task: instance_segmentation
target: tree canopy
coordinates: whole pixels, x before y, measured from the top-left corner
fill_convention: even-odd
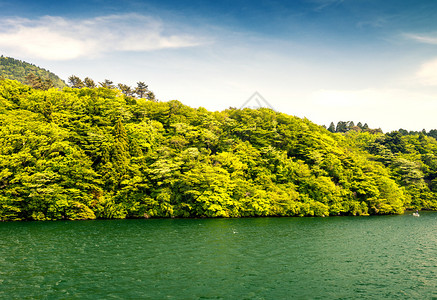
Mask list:
[[[80,88],[66,87],[61,90],[55,89],[41,90],[7,79],[1,79],[0,85],[0,220],[42,220],[110,218],[290,216],[308,216],[398,214],[409,208],[435,209],[437,205],[437,141],[430,136],[350,130],[344,133],[333,133],[307,120],[266,109],[230,109],[220,112],[210,112],[203,108],[194,109],[176,101],[163,102],[141,97],[136,98],[123,87],[107,86],[93,87],[89,82]]]

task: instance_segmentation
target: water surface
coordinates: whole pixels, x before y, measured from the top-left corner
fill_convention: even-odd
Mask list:
[[[157,299],[384,299],[431,299],[437,297],[437,213],[427,212],[417,218],[409,214],[401,216],[308,218],[188,219],[115,220],[0,223],[0,298],[11,299],[123,299],[128,298]]]

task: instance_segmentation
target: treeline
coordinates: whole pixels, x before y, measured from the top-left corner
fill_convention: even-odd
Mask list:
[[[376,134],[377,133],[382,133],[382,131],[380,128],[376,129],[369,128],[368,124],[366,122],[364,125],[360,122],[358,122],[356,126],[353,121],[339,121],[336,126],[332,121],[330,124],[328,128],[327,128],[329,132],[336,133],[344,133],[350,131],[350,130],[362,132],[368,132]]]
[[[115,86],[106,86],[39,90],[4,78],[0,83],[0,220],[45,220],[68,219],[169,217],[315,216],[386,214],[401,214],[406,208],[433,209],[437,208],[437,143],[435,139],[422,135],[385,134],[351,130],[344,134],[333,133],[309,121],[267,109],[230,109],[220,112],[210,112],[203,108],[193,109],[176,101],[160,102],[135,94],[127,95]]]
[[[377,133],[384,133],[380,128],[376,129],[369,128],[368,124],[365,122],[363,126],[361,122],[357,122],[357,126],[353,121],[339,121],[336,126],[332,121],[329,126],[330,127],[322,126],[332,133],[345,133],[351,130],[361,132],[369,132],[374,134]],[[401,128],[397,131],[402,135],[416,135],[423,134],[430,137],[437,139],[437,129],[432,129],[428,132],[424,129],[421,131],[409,131]]]
[[[54,87],[61,88],[66,86],[65,82],[56,75],[49,71],[29,63],[25,62],[12,58],[1,55],[0,58],[0,77],[10,79],[17,80],[23,83],[33,85],[34,83],[36,88],[47,89]]]
[[[154,93],[148,89],[148,85],[143,82],[137,82],[137,86],[133,88],[130,86],[125,84],[119,83],[115,86],[114,82],[106,78],[103,82],[98,82],[99,86],[104,88],[111,89],[119,89],[125,96],[130,97],[145,98],[149,100],[156,101],[156,98]],[[87,77],[83,80],[77,76],[71,75],[68,79],[69,86],[73,88],[96,88],[97,86],[93,79]]]
[[[432,137],[436,139],[437,139],[437,131],[436,129],[432,129],[429,131],[428,132],[424,129],[421,131],[408,131],[404,129],[398,129],[399,133],[403,135],[418,135],[423,134],[427,136]]]

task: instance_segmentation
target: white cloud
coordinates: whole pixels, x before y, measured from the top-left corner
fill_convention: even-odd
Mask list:
[[[404,34],[404,36],[415,41],[427,44],[437,45],[437,36],[424,35],[416,34]]]
[[[419,70],[416,75],[416,79],[422,84],[428,86],[437,86],[437,58],[432,60],[431,60],[422,64]]]
[[[173,26],[155,18],[133,14],[115,15],[81,20],[47,16],[36,20],[19,18],[0,20],[0,48],[12,53],[16,56],[26,56],[32,58],[41,58],[49,60],[68,60],[83,57],[94,57],[104,53],[116,51],[148,51],[162,49],[188,47],[197,46],[206,43],[206,39],[191,34],[177,33]]]

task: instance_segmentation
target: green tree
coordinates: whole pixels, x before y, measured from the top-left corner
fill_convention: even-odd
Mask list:
[[[113,81],[106,79],[102,82],[99,82],[100,86],[104,88],[110,89],[114,89],[115,88],[115,84],[114,86]]]
[[[133,92],[131,87],[127,85],[119,83],[118,86],[119,90],[126,96],[128,96],[128,97],[133,95]]]
[[[146,96],[148,100],[155,101],[156,101],[156,99],[155,95],[152,91],[148,91]]]
[[[343,132],[343,133],[348,131],[348,127],[347,126],[348,122],[342,121],[340,121],[337,123],[336,132]]]
[[[54,87],[54,85],[53,81],[49,78],[43,78],[32,73],[27,76],[26,75],[26,80],[27,84],[31,86],[33,88],[43,90],[47,90]]]
[[[143,82],[137,82],[137,87],[135,88],[135,92],[139,99],[140,98],[144,98],[144,96],[146,96],[148,92],[148,85],[147,85]]]
[[[88,77],[87,76],[84,80],[84,85],[88,88],[95,88],[96,86],[95,82],[90,78]]]
[[[129,149],[129,142],[127,134],[122,122],[118,119],[114,127],[113,133],[114,139],[112,147],[112,151],[111,160],[114,170],[113,178],[115,178],[115,184],[112,188],[119,188],[122,180],[126,179],[127,174],[127,170],[130,158]]]
[[[74,75],[72,75],[68,78],[68,82],[70,86],[70,87],[75,88],[83,88],[85,86],[82,80],[78,77]]]

